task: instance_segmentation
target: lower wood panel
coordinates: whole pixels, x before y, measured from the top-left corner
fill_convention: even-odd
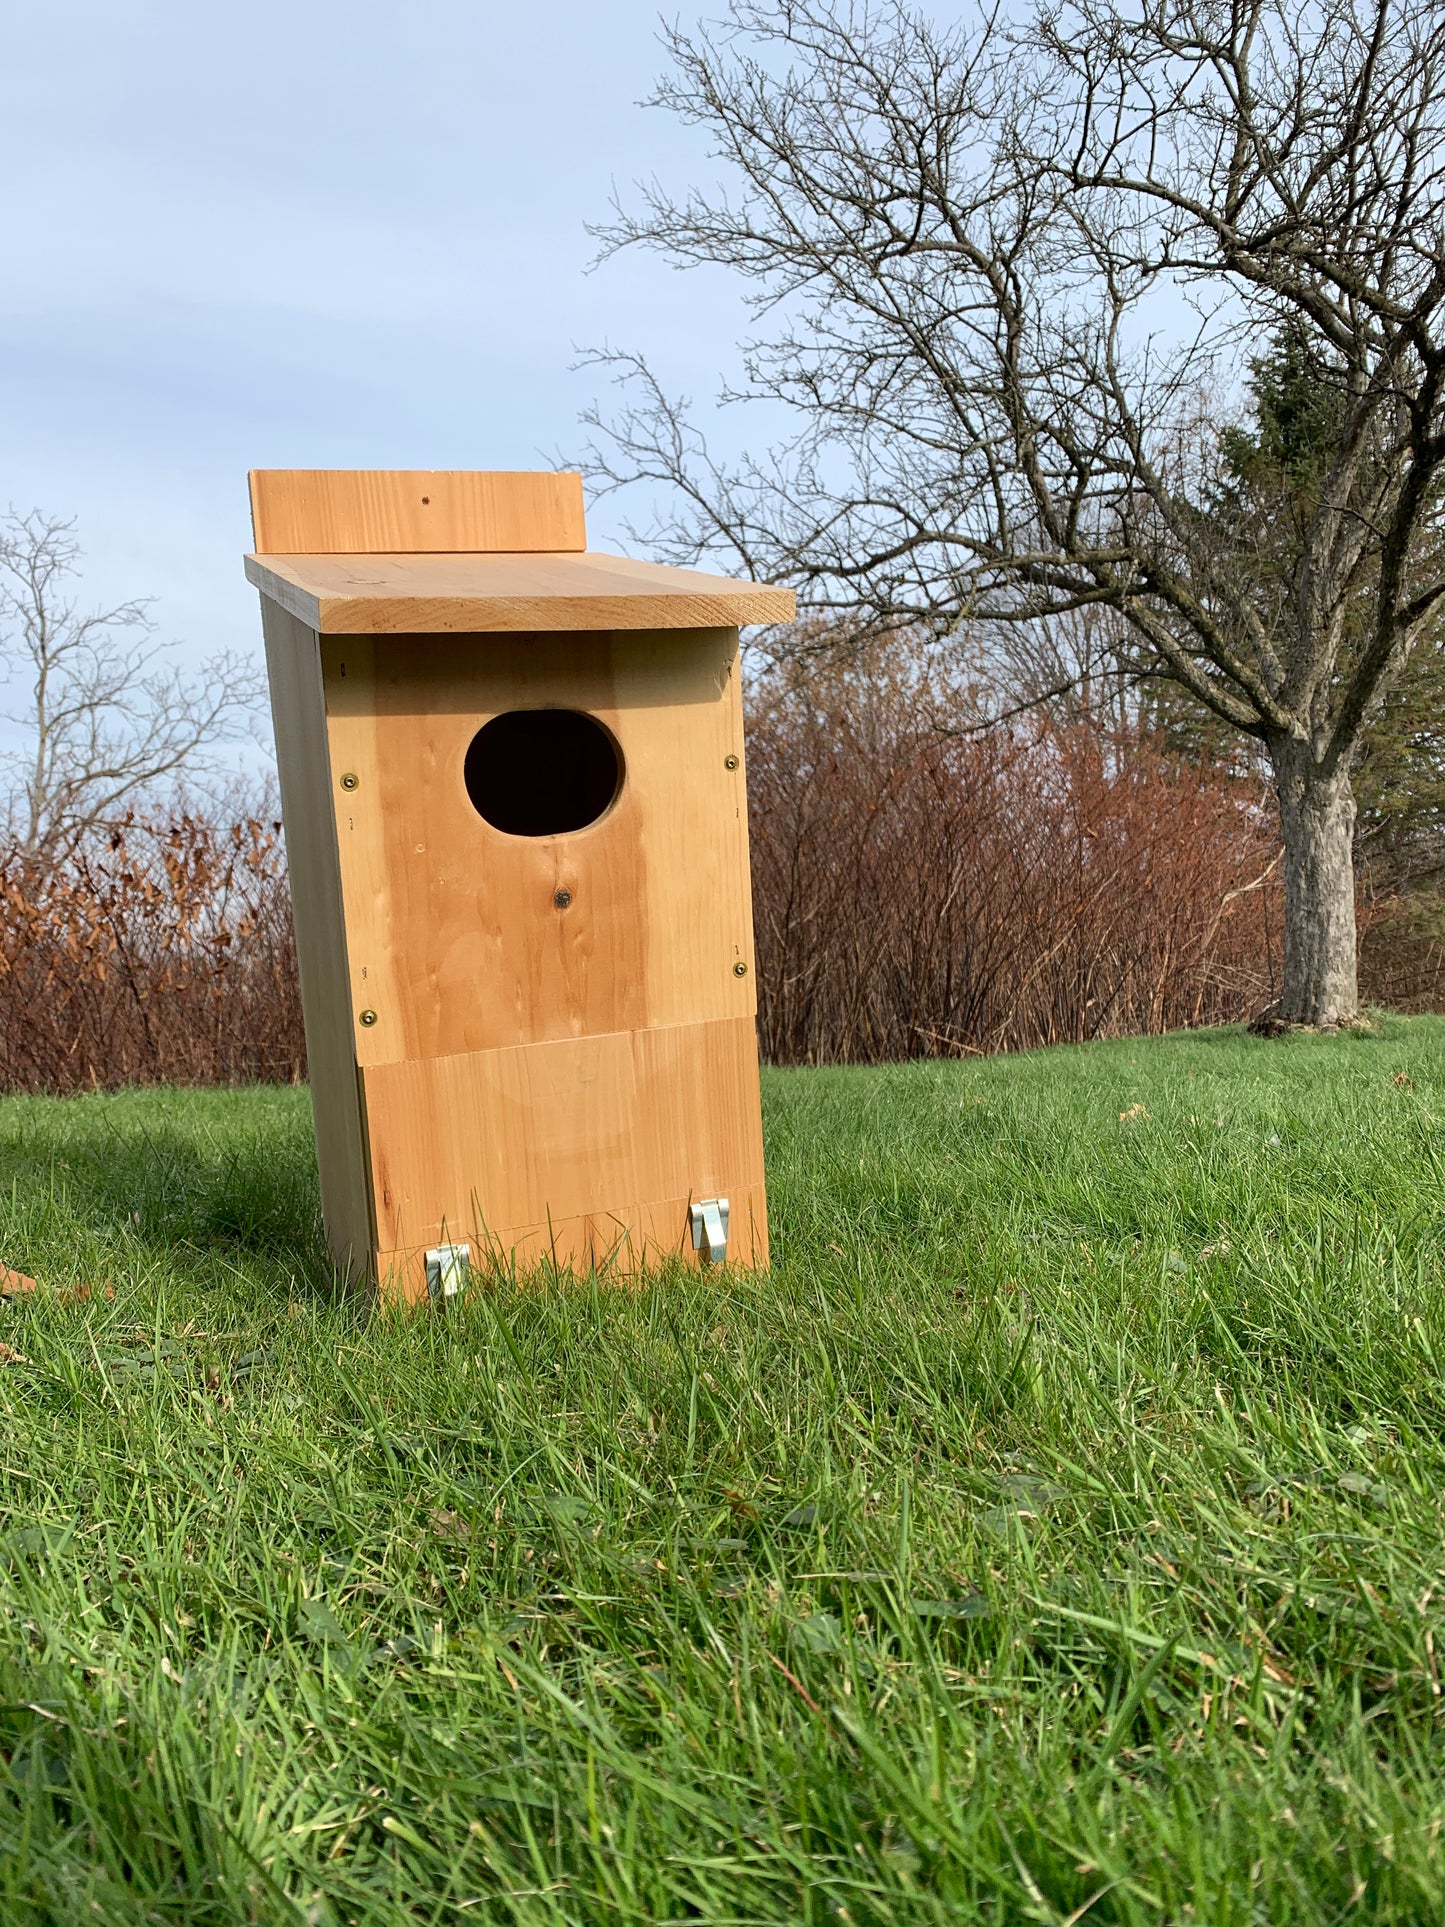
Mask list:
[[[483,1275],[504,1276],[527,1273],[546,1266],[620,1280],[636,1276],[671,1256],[697,1267],[688,1229],[689,1196],[654,1203],[631,1205],[612,1211],[468,1236],[474,1268]],[[729,1262],[752,1268],[767,1266],[768,1254],[765,1192],[761,1186],[730,1194]],[[383,1297],[418,1300],[426,1296],[424,1245],[378,1254],[377,1267]]]
[[[748,1263],[766,1263],[766,1218],[756,1042],[751,1017],[576,1038],[366,1067],[361,1071],[381,1276],[390,1254],[416,1253],[440,1241],[470,1241],[475,1253],[521,1251],[545,1259],[555,1239],[589,1268],[611,1252],[614,1269],[635,1270],[653,1253],[680,1249],[689,1199],[724,1195],[742,1206],[735,1250]]]

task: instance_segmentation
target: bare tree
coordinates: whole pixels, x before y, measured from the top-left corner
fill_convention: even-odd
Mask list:
[[[1357,1014],[1351,771],[1372,720],[1445,594],[1438,526],[1445,444],[1444,11],[1429,0],[1052,0],[1028,20],[939,28],[901,4],[734,0],[716,28],[667,35],[674,68],[654,99],[710,132],[738,190],[673,196],[656,186],[603,232],[604,247],[648,246],[680,265],[721,264],[745,276],[763,328],[745,350],[746,381],[728,399],[761,399],[792,424],[771,455],[722,464],[638,355],[603,354],[630,395],[593,450],[602,484],[662,483],[682,506],[649,534],[678,558],[728,549],[754,574],[792,579],[816,608],[863,609],[875,624],[1025,624],[1088,608],[1114,612],[1122,670],[1171,678],[1222,721],[1258,740],[1274,774],[1285,844],[1286,943],[1279,1023],[1332,1026]],[[1339,402],[1331,446],[1283,570],[1266,503],[1230,491],[1221,433],[1245,358],[1292,330]]]
[[[71,855],[89,828],[111,816],[140,792],[170,779],[205,775],[215,748],[248,733],[264,691],[258,670],[230,653],[218,654],[191,675],[164,661],[144,600],[81,614],[71,590],[80,554],[70,520],[12,510],[0,520],[0,667],[24,685],[24,704],[4,717],[20,734],[20,746],[0,755],[0,768],[9,778],[5,808],[10,841],[27,855],[55,864]]]

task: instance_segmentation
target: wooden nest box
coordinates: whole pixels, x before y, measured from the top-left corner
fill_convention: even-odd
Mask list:
[[[447,1294],[471,1267],[537,1265],[632,1272],[665,1254],[765,1264],[767,1237],[758,1082],[738,625],[790,619],[790,592],[586,551],[580,478],[576,474],[257,471],[250,476],[255,545],[245,572],[261,593],[327,1236],[336,1264],[400,1297]]]

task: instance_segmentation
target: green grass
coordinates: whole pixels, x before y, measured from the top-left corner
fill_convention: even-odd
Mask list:
[[[1445,1023],[1422,1018],[1370,1036],[1266,1044],[1219,1032],[947,1066],[771,1074],[765,1084],[777,1261],[772,1277],[664,1275],[642,1289],[549,1283],[476,1294],[443,1317],[361,1319],[332,1297],[319,1246],[305,1092],[158,1093],[0,1104],[0,1255],[58,1289],[0,1311],[0,1334],[23,1355],[0,1372],[0,1922],[1053,1923],[1433,1922],[1445,1912],[1441,1665],[1445,1663],[1445,1169]]]

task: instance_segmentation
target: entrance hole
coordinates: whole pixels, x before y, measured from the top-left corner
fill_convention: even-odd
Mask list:
[[[558,708],[507,711],[488,722],[474,735],[465,756],[464,779],[470,802],[486,822],[509,835],[539,837],[580,830],[597,821],[609,809],[622,783],[622,758],[613,737],[599,722],[584,713]]]

